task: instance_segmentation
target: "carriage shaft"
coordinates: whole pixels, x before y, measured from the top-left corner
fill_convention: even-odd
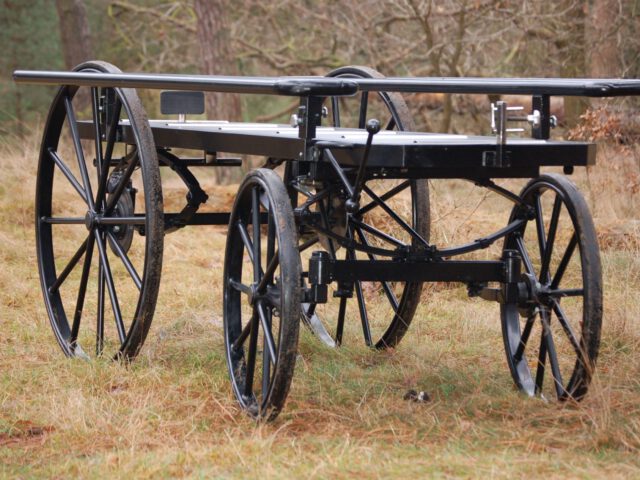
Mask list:
[[[522,94],[602,97],[640,95],[640,81],[635,79],[591,79],[535,78],[422,77],[408,78],[338,78],[293,76],[289,77],[255,77],[128,73],[110,73],[15,70],[12,78],[18,83],[104,87],[163,89],[300,96],[323,96],[352,95],[359,91],[462,93],[493,94]]]

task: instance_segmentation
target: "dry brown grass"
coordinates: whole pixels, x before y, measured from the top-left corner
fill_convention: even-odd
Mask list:
[[[503,353],[497,306],[467,297],[463,288],[429,286],[408,336],[395,351],[375,353],[359,345],[358,322],[350,322],[345,335],[346,347],[334,352],[322,347],[306,332],[301,336],[299,361],[286,409],[274,424],[256,425],[238,411],[229,388],[222,347],[220,272],[225,231],[216,228],[186,229],[166,237],[166,258],[160,299],[152,330],[140,358],[130,366],[107,361],[71,361],[63,358],[52,336],[42,304],[36,268],[33,232],[33,195],[37,139],[31,137],[19,145],[4,143],[0,148],[0,245],[0,475],[7,477],[141,477],[246,477],[260,475],[268,478],[435,477],[484,477],[619,478],[640,476],[640,322],[639,195],[627,186],[639,170],[634,152],[605,151],[599,167],[574,175],[592,204],[602,244],[605,281],[605,317],[599,366],[593,390],[581,405],[560,405],[522,397],[512,386]],[[465,241],[506,222],[507,204],[455,182],[440,182],[434,185],[434,238],[440,243]],[[428,391],[433,400],[422,405],[402,400],[410,388]],[[213,197],[228,205],[234,187],[213,189]],[[170,180],[166,195],[168,203],[178,202],[183,194]]]

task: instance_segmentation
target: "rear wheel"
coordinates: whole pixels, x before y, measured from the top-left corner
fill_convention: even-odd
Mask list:
[[[397,345],[406,332],[418,306],[422,289],[422,282],[356,282],[345,289],[335,285],[329,291],[329,305],[303,304],[303,321],[321,341],[331,347],[342,343],[346,317],[359,317],[365,343],[380,350]],[[426,180],[373,180],[366,181],[361,201],[361,212],[352,217],[345,214],[344,206],[338,198],[325,202],[320,208],[336,233],[350,236],[361,242],[384,248],[396,248],[395,244],[383,235],[389,235],[399,242],[408,245],[415,244],[415,240],[402,227],[402,223],[411,226],[423,239],[428,241],[430,228],[428,184]],[[368,118],[377,117],[384,129],[400,131],[414,130],[414,125],[408,108],[402,96],[394,92],[364,92],[355,98],[332,97],[328,117],[335,127],[364,129]],[[328,77],[351,78],[385,78],[378,72],[368,67],[350,66],[340,68],[329,73]],[[375,257],[351,250],[341,254],[336,243],[320,236],[320,244],[332,258],[375,259]],[[337,294],[335,301],[330,300]]]
[[[96,355],[132,358],[138,353],[150,327],[158,295],[163,252],[163,215],[160,176],[153,139],[147,118],[135,90],[115,88],[82,88],[67,86],[60,89],[51,106],[42,141],[37,180],[36,207],[36,242],[41,283],[47,312],[56,338],[66,355],[87,357],[87,352],[95,351]],[[87,62],[77,67],[75,71],[118,73],[118,68],[103,62]],[[128,145],[119,142],[126,127]]]

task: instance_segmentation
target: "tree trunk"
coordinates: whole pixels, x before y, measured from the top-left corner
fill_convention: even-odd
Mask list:
[[[229,10],[228,0],[194,0],[194,8],[197,20],[197,36],[200,49],[200,71],[206,75],[233,75],[238,73],[231,55],[230,46],[229,29],[226,15]],[[240,99],[238,95],[226,93],[206,93],[206,110],[208,118],[219,120],[237,121],[241,119]],[[226,167],[216,168],[216,175],[219,183],[227,183],[234,179],[233,169]]]
[[[234,62],[231,56],[229,45],[230,41],[228,25],[226,16],[228,9],[227,0],[194,0],[194,7],[197,19],[197,36],[200,48],[200,71],[206,75],[233,75],[238,73]],[[214,93],[207,95],[207,113],[210,118],[221,120],[240,120],[240,104],[238,96],[225,93]]]
[[[568,0],[568,7],[565,14],[567,29],[562,38],[565,48],[560,50],[565,56],[565,60],[562,65],[561,72],[561,77],[573,78],[586,76],[586,56],[587,46],[586,27],[585,29],[587,0]],[[565,119],[564,123],[567,128],[574,128],[580,121],[580,116],[584,114],[589,105],[588,99],[579,97],[568,96],[564,98],[564,111]]]
[[[77,65],[92,58],[92,53],[90,33],[86,9],[83,0],[56,0],[56,7],[59,19],[61,41],[65,65],[69,70]]]
[[[61,40],[62,51],[66,68],[70,70],[81,63],[92,59],[92,52],[89,25],[84,0],[56,0],[56,8],[58,15]],[[86,110],[90,104],[90,98],[87,89],[80,89],[76,97],[75,102],[79,110]]]
[[[621,72],[620,51],[615,33],[617,29],[620,14],[618,0],[593,0],[590,8],[587,32],[590,55],[588,59],[589,65],[589,76],[596,78],[608,78],[620,76]]]

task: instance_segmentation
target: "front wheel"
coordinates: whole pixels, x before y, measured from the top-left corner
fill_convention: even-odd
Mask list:
[[[522,229],[506,237],[504,248],[518,251],[522,259],[524,272],[523,279],[528,291],[528,300],[519,304],[505,304],[501,306],[502,329],[508,364],[513,378],[519,389],[532,396],[537,395],[560,400],[581,399],[586,393],[592,377],[599,346],[602,316],[602,278],[599,252],[595,230],[586,202],[573,183],[561,176],[548,174],[532,180],[520,194],[525,205],[515,207],[510,220],[525,214],[530,219]]]
[[[246,176],[239,189],[230,218],[225,257],[224,276],[224,333],[227,363],[234,393],[242,409],[255,419],[273,420],[285,403],[293,375],[297,351],[301,294],[301,270],[295,223],[289,197],[282,181],[275,172],[265,169],[257,169]]]

